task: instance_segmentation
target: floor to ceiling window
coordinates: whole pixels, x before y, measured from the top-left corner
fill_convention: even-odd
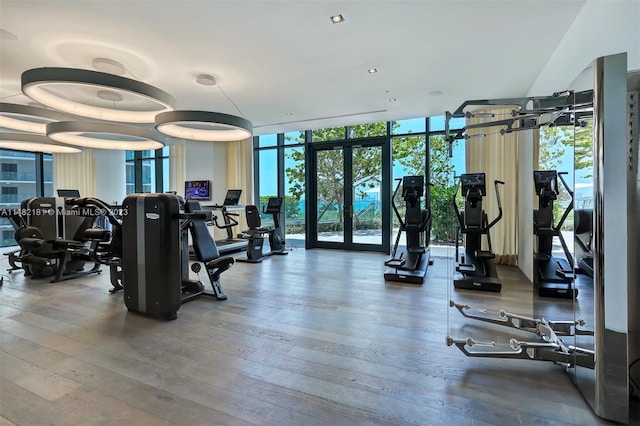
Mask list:
[[[464,141],[453,144],[453,157],[449,156],[449,144],[444,137],[444,117],[422,118],[293,132],[275,135],[265,135],[254,138],[256,181],[256,196],[263,205],[270,195],[285,197],[284,220],[288,241],[299,241],[312,235],[319,241],[345,242],[345,219],[348,215],[351,242],[357,246],[359,242],[380,242],[381,236],[372,230],[381,226],[382,212],[391,213],[391,203],[382,204],[382,195],[390,196],[395,187],[395,182],[389,185],[388,194],[384,193],[380,185],[383,176],[390,174],[395,179],[408,175],[425,175],[435,186],[428,190],[423,201],[429,196],[433,210],[435,232],[430,236],[433,242],[451,242],[448,223],[456,218],[449,210],[454,186],[454,175],[464,172]],[[382,169],[382,157],[376,157],[376,149],[364,147],[360,142],[375,144],[376,138],[390,143],[393,159],[386,171]],[[314,203],[314,216],[309,216],[309,179],[313,179]],[[314,219],[315,233],[309,233],[305,215]],[[454,120],[450,123],[453,130],[464,126],[464,119]],[[347,176],[353,184],[348,194],[344,183]],[[395,200],[401,212],[404,212],[403,200],[399,197]],[[397,233],[398,221],[394,216],[392,229]],[[345,169],[348,163],[349,170],[344,173],[336,169]],[[344,199],[349,199],[350,205],[345,205]],[[262,220],[269,224],[269,217]],[[313,170],[306,170],[313,164]],[[310,245],[308,241],[299,244]]]
[[[126,151],[126,193],[162,193],[172,190],[169,186],[169,147],[165,146],[164,148],[156,150],[134,151]]]
[[[254,138],[255,157],[255,174],[256,202],[261,213],[262,225],[269,227],[274,225],[274,219],[272,214],[262,213],[270,197],[282,197],[284,201],[279,218],[280,225],[283,229],[287,246],[304,246],[304,221],[305,205],[304,192],[305,172],[304,149],[305,136],[304,132],[294,132],[278,135],[266,135]]]
[[[0,208],[10,211],[16,211],[20,209],[22,201],[28,198],[39,196],[53,196],[52,161],[52,154],[47,154],[0,149]],[[12,223],[3,216],[0,220],[0,246],[4,247],[17,245],[14,236],[15,231]]]

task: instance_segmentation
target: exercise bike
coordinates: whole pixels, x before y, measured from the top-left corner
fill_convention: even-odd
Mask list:
[[[274,228],[262,228],[260,213],[255,205],[247,205],[245,208],[247,224],[250,227],[237,236],[248,241],[246,257],[240,257],[235,260],[240,262],[259,263],[265,257],[273,255],[287,255],[288,253],[285,248],[285,240],[280,226],[279,217],[283,201],[283,197],[271,197],[268,201],[266,208],[263,209],[263,213],[272,215],[274,224]],[[267,234],[270,247],[270,251],[265,253],[263,251],[265,236]]]
[[[454,276],[454,288],[459,289],[480,290],[485,291],[500,292],[501,286],[493,259],[495,258],[491,245],[490,230],[502,217],[502,207],[498,185],[505,183],[498,180],[494,181],[499,213],[495,219],[489,223],[487,215],[482,206],[483,198],[486,194],[485,172],[459,175],[459,184],[454,195],[453,204],[459,223],[459,227],[456,233],[456,264]],[[465,205],[464,210],[460,211],[455,200],[460,188],[465,198]],[[459,254],[459,231],[464,237],[464,251]],[[482,235],[486,236],[488,250],[482,250]]]
[[[400,225],[391,256],[385,263],[388,268],[384,274],[385,281],[395,281],[422,284],[428,268],[434,262],[430,258],[429,235],[431,227],[432,217],[430,208],[423,209],[420,203],[420,199],[424,194],[424,176],[405,176],[401,179],[397,178],[398,183],[392,198],[392,206]],[[402,185],[402,195],[406,208],[405,219],[404,221],[394,201],[399,191]],[[398,251],[400,239],[403,231],[406,235],[406,249]]]
[[[561,229],[573,207],[573,193],[563,177],[567,172],[558,173],[555,169],[544,171],[534,171],[534,180],[535,190],[538,197],[538,209],[534,211],[534,232],[537,242],[537,249],[534,258],[535,265],[534,284],[539,296],[548,297],[567,298],[571,299],[577,297],[578,291],[574,285],[574,261],[562,234]],[[554,203],[560,194],[558,186],[558,176],[571,199],[558,223],[554,225],[553,209]],[[565,258],[555,256],[552,252],[553,242],[556,236],[561,244]]]

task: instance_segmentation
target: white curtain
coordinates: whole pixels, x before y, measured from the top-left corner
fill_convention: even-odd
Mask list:
[[[255,204],[253,197],[254,191],[253,184],[254,180],[253,165],[253,138],[248,138],[244,140],[231,142],[227,142],[227,188],[239,188],[243,189],[239,205]],[[240,214],[239,219],[239,229],[247,229],[246,219],[244,214]]]
[[[176,191],[178,195],[184,196],[184,183],[186,179],[186,144],[182,144],[178,145],[170,145],[169,162],[169,191]]]
[[[479,129],[469,129],[469,135],[486,135],[482,137],[473,137],[467,140],[466,147],[466,167],[467,173],[478,173],[482,172],[486,173],[487,193],[483,205],[490,223],[498,214],[498,208],[494,186],[494,181],[499,180],[506,183],[499,186],[503,210],[503,218],[490,230],[492,248],[496,256],[495,262],[500,264],[517,265],[518,240],[517,238],[518,222],[518,147],[517,140],[518,132],[514,132],[500,135],[500,127],[484,127]],[[495,118],[469,119],[468,125],[507,118],[511,116],[511,109],[498,109],[489,111],[482,111],[483,113],[490,112],[495,114]]]
[[[81,153],[73,154],[65,154],[53,153],[53,180],[54,194],[57,189],[78,189],[82,197],[95,197],[95,173],[94,166],[93,149],[89,148],[84,148]]]

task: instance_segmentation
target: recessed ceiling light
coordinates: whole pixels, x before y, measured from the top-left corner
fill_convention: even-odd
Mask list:
[[[427,93],[428,96],[438,96],[442,95],[443,92],[438,90],[432,90]]]
[[[295,115],[291,112],[288,112],[287,114],[288,116],[292,116]]]
[[[92,62],[93,67],[98,71],[99,71],[111,74],[120,75],[124,75],[126,70],[124,66],[120,62],[106,58],[94,58]]]
[[[345,21],[345,19],[343,15],[341,14],[337,14],[330,17],[332,23],[335,24],[341,23]]]
[[[389,98],[388,101],[391,102],[396,102],[397,100],[397,98],[393,97],[394,98]]]
[[[369,70],[368,68],[368,73],[370,74],[374,74],[378,72],[378,69],[376,68],[370,68]]]
[[[196,82],[201,85],[206,86],[213,86],[217,83],[214,77],[210,75],[206,74],[201,74],[196,77]]]

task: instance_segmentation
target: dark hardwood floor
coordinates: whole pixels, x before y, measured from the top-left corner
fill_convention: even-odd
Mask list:
[[[595,416],[561,367],[546,362],[469,358],[445,343],[448,332],[474,334],[485,327],[461,320],[459,313],[448,307],[448,298],[526,313],[538,309],[532,301],[530,287],[516,268],[500,268],[504,287],[500,295],[450,290],[450,260],[436,257],[424,285],[385,283],[383,276],[385,254],[296,249],[287,256],[273,256],[258,264],[236,263],[221,279],[228,301],[201,298],[181,306],[177,320],[167,322],[127,312],[120,294],[109,294],[109,272],[58,283],[25,278],[21,272],[14,272],[0,289],[1,358],[0,425],[483,425],[575,425],[606,424]],[[561,314],[566,313],[566,303],[559,302],[547,308]],[[0,264],[4,274],[7,264],[5,255]]]

